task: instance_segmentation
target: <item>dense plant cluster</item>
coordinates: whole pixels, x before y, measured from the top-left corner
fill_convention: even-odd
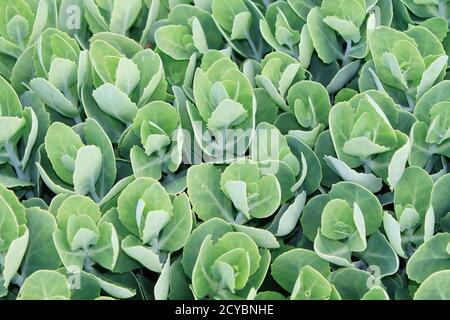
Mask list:
[[[450,2],[444,0],[7,0],[0,0],[0,299],[320,299],[450,299],[450,79],[448,68]]]

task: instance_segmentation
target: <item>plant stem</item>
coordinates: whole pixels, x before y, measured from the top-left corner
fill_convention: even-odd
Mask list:
[[[150,244],[153,249],[155,250],[158,255],[160,255],[160,247],[158,241],[157,237],[156,239],[155,237],[151,242]]]
[[[238,225],[242,224],[242,223],[245,219],[245,217],[243,213],[239,212],[239,213],[236,218],[234,222],[234,223]]]
[[[94,264],[87,255],[89,254],[87,252],[86,254],[86,258],[84,264],[84,270],[89,273],[93,273],[91,272],[94,271],[93,264],[94,266]]]
[[[9,143],[5,146],[9,159],[9,162],[13,167],[15,171],[18,178],[18,179],[22,180],[26,180],[26,176],[23,171],[22,166],[22,164],[19,159],[15,150],[14,151],[14,146]]]
[[[438,14],[440,17],[447,18],[447,6],[445,2],[446,1],[440,0],[438,4]]]
[[[20,287],[22,287],[23,283],[25,279],[22,275],[18,274],[12,279],[12,281],[11,282],[17,286]]]
[[[100,203],[101,199],[100,198],[96,192],[95,187],[93,187],[90,192],[93,199],[96,203]]]
[[[407,93],[405,93],[405,95],[407,100],[408,106],[408,110],[406,111],[413,112],[415,108],[415,102],[413,98]]]
[[[349,54],[350,54],[350,50],[352,49],[352,41],[350,40],[349,39],[346,43],[346,48],[342,61],[342,67],[343,67],[347,65],[351,62]]]
[[[259,52],[250,36],[250,35],[247,30],[246,34],[246,38],[249,44],[254,56],[254,59],[260,60],[261,56],[260,58],[261,53]]]
[[[74,120],[77,125],[82,123],[82,121],[81,116],[76,116],[74,119]]]

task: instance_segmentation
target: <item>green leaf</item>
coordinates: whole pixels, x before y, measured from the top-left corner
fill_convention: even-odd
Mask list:
[[[113,270],[117,261],[118,256],[119,252],[119,242],[117,234],[114,227],[111,223],[104,223],[99,226],[99,232],[100,236],[98,242],[93,246],[89,250],[89,256],[92,260],[96,262],[106,269]]]
[[[100,175],[102,168],[102,154],[100,148],[93,146],[86,146],[80,148],[77,153],[75,161],[75,169],[73,174],[74,188],[77,193],[82,195],[86,195],[89,193],[98,197],[96,194],[95,186],[98,179]]]
[[[344,267],[353,267],[353,264],[351,262],[351,255],[352,251],[348,244],[340,241],[334,240],[329,239],[321,234],[320,229],[319,230],[314,241],[314,250],[317,255],[322,259],[331,263]]]
[[[157,281],[155,285],[154,292],[155,300],[167,300],[169,294],[170,278],[170,255],[169,255],[168,259],[167,259],[161,272],[161,274]]]
[[[12,241],[4,258],[3,275],[4,281],[3,285],[6,289],[8,287],[10,282],[17,272],[22,262],[23,257],[24,257],[29,240],[29,232],[27,228],[23,228],[19,237]]]
[[[349,204],[344,200],[334,199],[325,206],[322,216],[321,224],[321,233],[329,239],[340,240],[348,238],[356,231],[355,223],[353,217],[353,210]]]
[[[350,203],[357,203],[364,217],[365,225],[367,236],[378,230],[382,222],[382,207],[378,200],[370,191],[365,188],[351,182],[341,182],[334,185],[333,186],[329,194],[332,199],[343,199]]]
[[[376,266],[380,272],[376,276],[382,277],[395,274],[399,268],[399,260],[396,253],[391,246],[384,235],[377,231],[370,236],[367,242],[367,249],[359,255],[361,259],[365,262],[370,266]]]
[[[124,252],[128,255],[134,259],[138,261],[145,267],[150,270],[154,272],[160,273],[163,269],[163,265],[161,264],[159,256],[155,252],[152,248],[143,245],[141,241],[137,238],[131,235],[127,236],[122,242],[121,246]]]
[[[325,156],[324,159],[328,166],[338,175],[344,180],[354,182],[360,185],[365,187],[371,191],[375,193],[381,190],[382,186],[382,179],[378,178],[373,174],[360,173],[350,168],[345,162],[330,156]]]
[[[450,270],[442,270],[444,271],[435,272],[422,283],[419,287],[414,296],[414,300],[448,300],[450,293],[447,286],[445,286],[449,279],[450,274]]]
[[[169,296],[170,300],[192,300],[193,298],[192,292],[189,287],[189,279],[184,272],[181,262],[177,259],[172,265],[170,269],[169,281],[170,283],[169,292]]]
[[[117,71],[115,85],[120,90],[128,95],[132,95],[131,94],[137,86],[139,82],[140,78],[140,72],[137,66],[129,59],[122,57],[119,61],[117,68]]]
[[[205,238],[210,235],[212,240],[215,241],[220,238],[227,233],[233,231],[232,226],[221,219],[217,218],[213,218],[201,224],[193,231],[188,240],[183,250],[183,257],[181,261],[186,274],[190,278],[192,278],[192,271],[196,262],[199,250]]]
[[[186,243],[193,227],[193,215],[191,211],[189,200],[186,194],[182,193],[173,200],[174,211],[173,209],[173,216],[171,220],[164,228],[159,236],[158,243],[162,250],[173,252],[182,248]]]
[[[29,231],[29,241],[21,266],[21,275],[26,278],[34,272],[41,269],[56,270],[61,264],[61,262],[53,242],[52,234],[57,230],[57,226],[56,219],[48,212],[38,208],[35,207],[27,209],[27,224]]]
[[[325,18],[318,7],[311,9],[308,15],[307,19],[308,27],[310,32],[314,47],[318,54],[320,59],[325,63],[330,63],[341,57],[342,55],[340,51],[336,36],[332,29],[324,23],[323,19]]]
[[[330,297],[332,292],[332,288],[330,284],[324,276],[309,265],[307,265],[302,268],[294,287],[291,297],[291,300],[328,300]]]
[[[188,192],[194,211],[201,220],[206,221],[215,217],[220,217],[229,222],[233,222],[234,219],[230,202],[221,191],[220,186],[220,178],[221,172],[212,165],[204,164],[192,167],[188,170],[187,179]]]
[[[142,2],[138,0],[132,0],[125,3],[118,1],[114,1],[114,5],[112,9],[111,15],[110,28],[111,32],[122,34],[126,34],[127,30],[133,25],[139,14],[142,6]]]
[[[103,291],[116,298],[121,299],[128,299],[136,295],[136,291],[133,289],[127,287],[122,284],[112,280],[109,277],[101,276],[98,274],[96,274],[95,277]]]
[[[277,214],[274,219],[269,229],[275,230],[274,235],[280,237],[285,236],[292,232],[295,228],[298,222],[304,208],[306,200],[306,193],[302,191],[295,199],[293,203],[288,206],[284,205]]]
[[[431,203],[437,221],[445,216],[450,210],[450,203],[449,198],[445,196],[446,192],[450,186],[450,174],[446,174],[437,180],[434,184],[431,194]]]
[[[378,287],[373,287],[366,293],[365,293],[361,299],[362,300],[389,300],[389,297],[385,290],[381,287],[376,286]]]
[[[274,278],[283,288],[289,292],[293,291],[297,279],[303,267],[310,266],[320,273],[322,276],[327,277],[330,273],[330,267],[328,263],[320,258],[312,251],[304,249],[294,249],[280,255],[273,261],[271,274]]]
[[[0,133],[0,146],[5,147],[5,145],[9,143],[10,141],[13,142],[13,141],[18,138],[15,137],[20,136],[20,131],[24,128],[26,124],[25,120],[17,117],[1,117],[0,120],[0,125],[2,129]]]
[[[100,210],[97,204],[89,198],[83,196],[75,195],[64,199],[59,208],[57,212],[56,217],[58,225],[61,230],[67,230],[68,223],[70,216],[80,216],[85,215],[92,219],[95,225],[100,220],[101,214]]]
[[[431,195],[431,191],[433,187],[433,181],[426,171],[417,167],[408,167],[405,171],[402,177],[398,183],[394,193],[394,205],[404,207],[411,204],[419,213],[422,221],[429,206]]]
[[[69,285],[65,277],[57,271],[39,270],[34,273],[24,281],[23,285],[20,290],[18,296],[19,300],[70,300],[70,294]]]
[[[58,230],[53,233],[53,241],[56,249],[61,260],[63,265],[68,269],[73,268],[77,268],[80,270],[82,269],[86,258],[86,255],[82,250],[72,251],[63,232]]]
[[[106,83],[101,86],[97,89],[92,94],[100,109],[104,112],[110,116],[119,120],[126,124],[131,123],[136,115],[137,111],[136,103],[133,103],[127,95],[112,84]]]
[[[140,237],[141,235],[141,223],[146,219],[137,218],[139,214],[146,213],[152,211],[164,211],[170,215],[172,212],[172,204],[167,193],[157,180],[149,178],[139,178],[128,185],[122,192],[118,199],[118,210],[120,219],[124,226],[133,234]],[[144,206],[139,211],[139,203]]]
[[[255,242],[259,247],[272,249],[277,248],[280,246],[277,240],[274,235],[270,232],[266,230],[262,229],[239,225],[234,225],[234,229],[238,232],[244,233],[253,239]]]
[[[343,300],[359,300],[373,287],[376,280],[374,276],[367,272],[354,268],[344,268],[339,270],[333,274],[331,282],[336,288]],[[352,279],[352,281],[348,281],[348,279]]]
[[[45,139],[45,150],[56,174],[65,182],[69,184],[73,184],[73,175],[74,167],[68,166],[69,160],[74,165],[77,153],[80,148],[83,147],[83,143],[78,135],[69,127],[61,123],[57,122],[51,125],[48,130]]]
[[[173,58],[177,60],[188,60],[192,54],[195,50],[191,33],[187,27],[179,25],[169,25],[158,28],[158,29],[155,33],[155,40],[158,45],[162,51],[169,55]]]
[[[432,274],[439,271],[449,269],[450,264],[450,260],[448,252],[448,244],[450,240],[450,234],[446,233],[438,233],[419,247],[411,257],[408,262],[406,269],[409,278],[419,283],[421,283]]]
[[[226,129],[232,126],[238,125],[244,121],[248,116],[247,112],[240,103],[234,101],[230,99],[223,99],[220,103],[212,113],[210,118],[208,121],[208,129],[214,129],[221,130]]]
[[[78,116],[78,108],[72,104],[72,102],[65,97],[56,87],[46,80],[42,78],[36,78],[30,81],[30,86],[35,94],[50,108],[64,116],[72,118]]]
[[[213,245],[209,234],[203,241],[200,248],[197,259],[192,272],[192,286],[193,292],[196,297],[204,297],[215,292],[217,285],[217,280],[215,280],[209,270],[213,262],[212,257],[206,253],[213,248]]]

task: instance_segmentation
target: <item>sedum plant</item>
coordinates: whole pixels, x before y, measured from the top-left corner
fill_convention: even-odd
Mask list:
[[[0,167],[0,183],[9,188],[13,188],[24,194],[38,183],[32,163],[36,156],[37,148],[42,141],[42,134],[45,130],[46,123],[45,116],[41,117],[44,111],[43,106],[38,104],[33,107],[24,107],[17,94],[12,87],[4,78],[0,77],[0,86],[3,93],[0,102],[0,120],[2,128],[2,132],[0,140]]]
[[[152,101],[165,100],[167,85],[164,76],[164,71],[160,57],[150,49],[144,49],[137,43],[129,39],[124,40],[112,34],[102,34],[94,40],[88,54],[84,56],[83,65],[84,84],[81,89],[86,115],[95,119],[102,125],[113,142],[117,142],[122,135],[125,128],[131,124],[136,116],[138,109]]]
[[[48,188],[56,194],[71,194],[88,195],[98,202],[107,195],[114,183],[116,172],[114,152],[110,141],[101,126],[94,119],[88,119],[85,123],[73,128],[58,122],[53,123],[48,129],[44,144],[40,149],[40,161],[36,164],[40,175]]]
[[[139,109],[129,131],[125,133],[124,137],[121,141],[119,148],[125,158],[130,158],[133,171],[135,178],[148,177],[160,180],[164,174],[172,178],[182,163],[183,150],[185,141],[184,133],[181,127],[179,116],[175,108],[167,103],[159,101],[155,101]]]
[[[417,100],[437,82],[443,79],[444,75],[444,71],[447,67],[447,62],[448,58],[438,38],[427,28],[423,26],[413,26],[403,33],[388,27],[381,27],[371,33],[369,40],[375,70],[369,66],[369,72],[378,89],[382,91],[393,91],[392,96],[397,98],[398,102],[403,104],[411,110],[414,109]],[[387,89],[382,89],[385,85]]]
[[[0,300],[386,300],[449,300],[450,262],[450,160],[449,3],[444,0],[135,0],[0,0]]]
[[[187,110],[196,142],[211,161],[226,161],[236,156],[241,156],[247,151],[255,124],[256,103],[252,88],[248,80],[233,61],[222,52],[210,50],[204,56],[200,67],[196,69],[191,92],[195,103],[187,102]]]
[[[170,265],[170,253],[177,251],[183,247],[191,231],[193,222],[188,197],[183,193],[172,200],[166,191],[157,180],[150,178],[139,178],[125,188],[119,198],[117,208],[120,220],[130,233],[121,243],[121,247],[127,255],[138,261],[146,268],[154,272],[161,273],[166,263]]]
[[[10,284],[16,280],[16,274],[19,269],[26,251],[29,240],[29,231],[27,227],[27,223],[25,209],[13,192],[0,184],[0,196],[2,208],[1,213],[2,221],[0,233],[0,262],[1,278],[0,297],[7,296]]]
[[[42,34],[35,45],[34,68],[34,78],[29,80],[29,85],[31,89],[48,108],[49,111],[57,116],[61,117],[72,118],[76,122],[80,123],[80,113],[81,109],[79,108],[80,100],[78,92],[78,67],[80,52],[80,48],[76,41],[67,34],[57,29],[47,29]],[[27,79],[19,79],[23,81]]]
[[[5,0],[0,3],[1,14],[0,39],[0,55],[1,59],[0,66],[0,75],[12,80],[13,81],[18,71],[16,62],[22,61],[28,59],[34,50],[34,45],[43,31],[47,28],[53,28],[58,26],[58,2],[54,0],[30,1],[21,0],[17,1]]]
[[[174,7],[170,12],[164,25],[157,29],[155,33],[155,41],[157,46],[161,51],[175,60],[190,60],[194,54],[204,54],[210,49],[219,49],[223,41],[222,37],[218,36],[218,31],[210,12],[206,11],[202,8],[191,5],[179,4]]]

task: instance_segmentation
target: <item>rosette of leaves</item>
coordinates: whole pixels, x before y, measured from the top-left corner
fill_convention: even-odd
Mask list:
[[[430,172],[434,169],[441,156],[450,158],[450,119],[449,110],[450,106],[446,97],[446,91],[450,86],[450,81],[443,81],[429,90],[417,103],[414,113],[418,120],[412,127],[410,136],[411,136],[412,149],[409,161],[411,165],[423,167]]]
[[[306,79],[307,75],[305,70],[297,60],[282,52],[273,52],[265,56],[261,63],[261,74],[256,76],[256,82],[259,87],[264,88],[273,101],[277,104],[278,107],[285,111],[290,111],[286,101],[289,89],[298,82]]]
[[[52,27],[57,27],[57,2],[54,0],[28,1],[20,0],[5,0],[0,3],[0,63],[0,74],[9,79],[14,72],[14,67],[18,59],[22,58],[26,56],[25,52],[33,45],[45,28]]]
[[[141,46],[130,39],[122,40],[111,34],[101,34],[93,40],[89,52],[89,60],[87,56],[83,63],[85,72],[88,78],[90,68],[92,72],[92,77],[82,89],[83,103],[86,114],[99,122],[113,142],[117,142],[125,129],[132,123],[137,113],[138,109],[152,101],[166,100],[167,83],[165,79],[163,66],[160,57],[150,49],[143,50]]]
[[[80,115],[82,111],[78,90],[78,67],[80,52],[79,44],[67,34],[57,29],[50,28],[45,30],[36,42],[33,61],[34,75],[29,79],[21,79],[25,84],[28,80],[31,89],[48,108],[49,113],[54,121],[67,118],[79,123],[81,122]]]
[[[298,129],[290,130],[289,134],[296,137],[305,143],[310,147],[313,148],[320,133],[328,127],[328,120],[331,107],[329,95],[325,88],[319,83],[311,81],[298,81],[289,89],[287,99],[290,113],[294,115],[299,127]]]
[[[417,167],[409,167],[405,171],[396,187],[394,191],[394,201],[395,215],[388,212],[384,212],[383,223],[384,229],[388,239],[394,249],[399,256],[405,259],[411,256],[416,248],[429,239],[434,235],[436,218],[431,201],[431,195],[434,183],[432,179],[425,170]]]
[[[280,245],[274,236],[285,236],[291,233],[295,228],[306,199],[306,193],[301,191],[292,203],[287,203],[281,207],[282,188],[275,174],[268,173],[263,175],[263,171],[253,160],[239,160],[227,166],[224,170],[211,164],[204,164],[193,166],[188,170],[187,179],[188,192],[194,211],[200,220],[207,221],[218,218],[233,224],[235,230],[249,235],[261,248],[276,248]],[[272,218],[269,226],[261,226],[261,221],[267,218]]]
[[[58,122],[53,123],[48,129],[44,144],[40,149],[40,160],[36,165],[39,171],[40,176],[49,189],[56,194],[66,193],[71,194],[88,195],[98,202],[106,196],[113,186],[115,182],[117,172],[114,153],[112,145],[108,137],[100,125],[94,119],[87,119],[85,123],[72,128],[62,123]]]
[[[311,9],[306,17],[307,25],[302,28],[300,47],[300,58],[304,67],[308,67],[312,61],[312,56],[315,51],[321,61],[326,64],[341,62],[341,67],[327,88],[331,93],[335,93],[354,77],[359,70],[360,62],[368,53],[367,39],[372,29],[379,25],[390,25],[392,20],[392,1],[372,1],[368,3],[363,0],[354,0],[350,1],[342,0],[325,0],[319,5]]]
[[[154,37],[158,49],[175,60],[190,60],[195,53],[204,54],[210,49],[220,49],[223,40],[219,33],[210,13],[197,6],[185,4],[179,4],[170,10],[165,25],[160,26],[156,31]],[[194,55],[194,63],[197,62]]]
[[[299,57],[300,41],[302,38],[302,29],[306,22],[306,17],[302,16],[306,8],[309,4],[314,5],[319,1],[305,1],[308,3],[300,3],[303,1],[278,1],[270,4],[266,9],[264,19],[260,19],[260,29],[263,37],[269,45],[277,51],[283,52],[288,54],[295,58]]]
[[[374,192],[378,192],[382,187],[382,180],[388,183],[392,190],[398,182],[405,168],[410,151],[410,143],[408,137],[410,122],[409,118],[404,118],[405,112],[401,111],[391,98],[385,94],[375,91],[368,91],[353,97],[348,101],[339,102],[331,110],[329,118],[330,132],[337,158],[333,157],[332,150],[324,147],[322,151],[326,156],[326,163],[342,180],[353,181],[365,187]],[[361,166],[364,168],[365,173],[354,170]],[[402,127],[407,123],[406,128]]]
[[[52,235],[57,229],[57,223],[55,217],[45,209],[34,206],[24,208],[26,216],[26,226],[28,230],[28,243],[19,268],[12,279],[12,283],[21,289],[25,286],[25,281],[33,274],[38,271],[44,269],[55,270],[61,267],[61,261],[55,247]],[[14,286],[10,288],[10,297],[18,293]],[[22,254],[21,248],[17,253]],[[18,207],[14,207],[16,210]]]
[[[335,271],[329,276],[329,281],[333,284],[343,300],[389,300],[389,296],[384,285],[376,275],[366,271],[353,268],[342,268]],[[352,281],[348,281],[348,279],[352,279]]]
[[[117,209],[120,220],[130,234],[122,240],[121,247],[126,254],[142,264],[148,270],[158,273],[162,273],[161,277],[167,277],[164,271],[170,267],[170,254],[179,250],[184,246],[191,232],[193,224],[193,218],[188,197],[184,193],[177,196],[172,199],[164,188],[158,181],[151,178],[138,178],[126,187],[118,198],[118,205]]]
[[[217,162],[222,162],[245,154],[248,148],[255,124],[256,102],[250,82],[231,59],[223,53],[210,49],[203,57],[201,66],[196,70],[193,85],[193,97],[195,104],[187,101],[187,110],[196,141],[207,157]]]
[[[185,273],[192,282],[192,291],[196,299],[206,298],[217,299],[246,299],[252,296],[254,292],[258,290],[266,276],[270,263],[270,251],[259,248],[253,239],[244,233],[233,231],[233,226],[219,218],[214,218],[199,225],[192,233],[183,251],[182,265]]]
[[[92,33],[109,32],[116,33],[122,35],[128,35],[139,16],[144,5],[143,0],[133,0],[124,2],[119,0],[108,1],[94,0],[83,0],[84,18],[85,18]]]
[[[35,158],[37,145],[42,141],[45,130],[45,122],[42,117],[45,117],[45,112],[42,105],[30,103],[29,95],[25,96],[23,100],[25,104],[34,106],[22,108],[22,104],[13,88],[5,79],[0,76],[0,89],[2,93],[0,100],[0,170],[0,182],[9,188],[15,188],[21,196],[37,183],[32,163]]]
[[[136,178],[143,177],[148,177],[160,180],[163,174],[173,176],[180,166],[182,161],[182,155],[184,139],[184,134],[180,126],[180,120],[176,109],[167,103],[159,101],[155,101],[139,109],[133,123],[121,141],[119,148],[122,154],[126,157],[131,159],[132,169]]]
[[[20,300],[70,300],[70,285],[64,275],[57,271],[53,270],[38,270],[26,279],[18,294],[17,299]]]
[[[26,216],[25,209],[18,199],[15,194],[0,183],[0,221],[2,222],[0,225],[0,269],[1,273],[0,278],[0,298],[7,295],[10,284],[15,282],[17,273],[19,269],[26,251],[29,240],[29,232],[26,223]]]
[[[385,236],[378,231],[382,223],[382,207],[377,197],[367,189],[353,182],[339,182],[333,186],[328,194],[319,195],[309,200],[302,213],[301,222],[304,234],[309,240],[314,242],[314,250],[319,257],[334,264],[345,267],[352,267],[359,266],[364,268],[377,270],[379,278],[396,273],[399,266],[399,261],[396,253],[392,248]],[[382,259],[378,256],[380,252],[384,252]],[[358,261],[353,262],[352,257],[357,257]]]
[[[275,175],[280,183],[283,203],[295,196],[300,195],[303,191],[307,194],[311,194],[318,190],[322,176],[321,165],[317,157],[307,144],[295,137],[290,135],[283,136],[275,126],[263,122],[259,124],[253,137],[250,156],[253,161],[257,162],[264,175],[271,174]]]
[[[224,2],[220,0],[212,0],[211,5],[212,16],[220,32],[232,49],[242,56],[260,61],[268,49],[267,45],[261,35],[260,26],[260,20],[265,19],[257,5],[253,1],[245,0],[233,0]]]
[[[222,191],[233,204],[240,214],[236,219],[264,218],[269,217],[279,207],[281,200],[281,188],[278,181],[274,175],[267,175],[261,177],[260,169],[256,163],[251,161],[238,161],[228,166],[223,172],[221,176],[220,183]]]
[[[360,81],[360,89],[375,88],[381,91],[387,92],[399,103],[405,106],[408,110],[412,111],[417,101],[435,84],[443,80],[447,66],[448,58],[440,41],[432,31],[426,27],[420,26],[410,26],[404,33],[388,27],[377,27],[371,34],[369,38],[370,49],[373,60],[368,62],[366,68],[370,74],[370,80]]]
[[[64,267],[70,272],[89,278],[92,286],[91,290],[95,291],[99,291],[99,287],[112,296],[119,298],[129,298],[135,295],[134,291],[115,282],[106,276],[101,272],[102,268],[108,270],[114,270],[119,255],[120,245],[117,232],[113,224],[102,219],[102,217],[99,206],[88,197],[77,195],[65,195],[52,204],[52,211],[56,213],[56,217],[58,228],[53,234],[53,239],[56,249]]]
[[[304,249],[292,249],[281,254],[274,260],[271,266],[271,273],[276,282],[285,290],[290,293],[290,300],[340,300],[341,298],[334,285],[329,282],[328,278],[330,274],[330,267],[329,263],[323,260],[312,251]]]
[[[277,178],[272,174],[262,175],[259,167],[255,162],[248,160],[243,160],[232,163],[223,170],[211,164],[204,164],[193,166],[188,170],[187,179],[188,192],[194,211],[199,219],[203,221],[219,218],[234,224],[235,229],[250,236],[260,246],[266,248],[275,248],[280,246],[272,233],[265,229],[257,228],[258,221],[273,215],[281,204],[281,189]]]

